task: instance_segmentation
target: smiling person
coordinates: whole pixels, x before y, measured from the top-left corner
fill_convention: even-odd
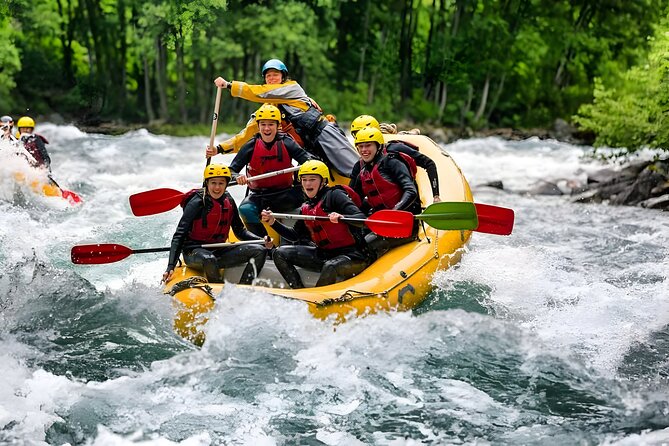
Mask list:
[[[263,240],[245,228],[239,216],[235,200],[225,191],[231,179],[230,169],[225,165],[211,164],[204,169],[205,188],[188,193],[182,202],[183,214],[172,239],[167,269],[161,279],[166,282],[171,278],[182,250],[186,266],[202,270],[209,282],[222,283],[223,279],[219,269],[247,263],[240,280],[239,284],[251,284],[263,268],[267,255],[266,249],[271,247],[271,239],[265,237],[265,247],[260,244],[249,244],[211,249],[191,246],[205,244],[226,242],[231,228],[238,240]]]
[[[416,185],[412,175],[405,162],[399,159],[399,154],[389,153],[384,150],[384,139],[380,130],[373,127],[367,127],[357,131],[355,138],[355,146],[360,156],[360,160],[353,169],[349,186],[363,199],[362,210],[371,213],[384,209],[408,211],[417,214],[421,212],[420,202]],[[418,222],[414,220],[413,234],[406,238],[389,238],[380,236],[372,232],[368,233],[365,238],[367,244],[377,258],[392,248],[407,243],[416,239],[418,228]]]
[[[246,165],[246,172],[250,177],[262,174],[279,171],[291,167],[294,159],[299,165],[313,157],[305,151],[292,139],[278,132],[280,120],[280,112],[278,108],[269,104],[264,104],[255,112],[255,120],[259,129],[258,133],[242,147],[230,164],[230,169],[235,173],[239,173]],[[240,205],[239,209],[242,218],[248,229],[260,236],[268,235],[260,220],[260,213],[262,209],[270,208],[278,212],[288,212],[299,208],[304,201],[299,187],[294,185],[292,172],[278,175],[268,178],[249,182],[244,174],[236,176],[236,183],[242,185],[248,185],[249,193]]]
[[[420,153],[418,149],[407,144],[401,141],[394,140],[385,143],[385,150],[390,153],[395,153],[408,155],[413,161],[409,160],[403,155],[401,155],[409,164],[413,162],[417,166],[423,168],[427,173],[430,183],[434,203],[440,202],[438,173],[436,165],[432,159],[425,155]],[[351,122],[350,129],[351,134],[354,138],[358,131],[366,127],[373,127],[383,132],[377,119],[370,115],[360,115]]]
[[[368,258],[365,252],[361,227],[363,223],[339,222],[343,216],[362,219],[366,217],[342,187],[328,187],[329,169],[322,161],[312,160],[302,164],[298,174],[304,194],[307,198],[300,211],[301,215],[327,216],[330,220],[297,221],[292,229],[276,221],[271,211],[262,210],[262,220],[267,223],[288,241],[295,242],[302,240],[310,240],[314,245],[283,245],[275,250],[272,257],[278,270],[291,288],[303,288],[304,285],[295,265],[309,270],[322,272],[315,286],[325,286],[357,275],[369,265]]]
[[[324,118],[321,109],[313,99],[309,98],[301,86],[296,81],[288,79],[288,69],[280,59],[272,59],[263,64],[262,73],[265,85],[252,85],[239,81],[228,81],[221,77],[216,78],[214,82],[218,87],[229,88],[232,96],[241,98],[249,101],[276,105],[282,113],[282,130],[290,135],[309,152],[322,159],[342,175],[348,177],[357,158],[344,134],[336,125]],[[243,143],[247,141],[253,131],[247,127],[254,125],[250,123],[239,134],[213,148],[207,148],[207,156],[212,156],[218,153],[228,153],[239,149]]]

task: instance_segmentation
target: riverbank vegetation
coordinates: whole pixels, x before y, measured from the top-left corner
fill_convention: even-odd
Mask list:
[[[374,114],[386,121],[398,120],[465,129],[550,127],[557,118],[577,122],[584,130],[595,131],[599,143],[634,149],[641,146],[669,147],[667,126],[663,124],[669,98],[666,57],[668,46],[667,0],[590,0],[568,1],[544,0],[392,0],[387,2],[320,0],[229,1],[221,0],[41,0],[8,0],[0,5],[0,37],[4,47],[0,54],[0,112],[48,116],[54,112],[82,126],[108,123],[210,124],[214,95],[213,79],[217,76],[254,83],[261,82],[259,71],[264,60],[274,57],[284,59],[292,75],[325,110],[345,122],[362,113]],[[220,119],[241,126],[255,106],[224,94]]]

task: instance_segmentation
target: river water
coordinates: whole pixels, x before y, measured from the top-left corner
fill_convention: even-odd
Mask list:
[[[168,246],[179,217],[179,209],[151,217],[132,217],[128,203],[129,194],[164,186],[184,191],[199,184],[206,138],[175,138],[138,131],[119,136],[87,135],[70,126],[43,125],[38,128],[49,140],[55,180],[82,195],[86,203],[73,209],[54,199],[38,198],[26,193],[17,198],[10,175],[15,166],[3,161],[0,200],[0,444],[27,445],[284,445],[572,444],[669,445],[669,218],[660,211],[595,204],[572,204],[563,196],[534,196],[522,192],[543,178],[579,181],[602,166],[584,156],[590,149],[551,141],[506,142],[498,139],[465,140],[445,146],[469,179],[477,201],[515,209],[516,227],[511,237],[475,233],[459,266],[435,275],[435,292],[414,312],[379,314],[337,325],[312,318],[301,303],[228,287],[208,325],[208,339],[201,350],[172,333],[170,299],[161,293],[159,280],[167,261],[164,254],[139,254],[109,265],[72,265],[68,251],[78,243],[118,243],[133,248]],[[479,186],[492,180],[503,180],[505,191]]]

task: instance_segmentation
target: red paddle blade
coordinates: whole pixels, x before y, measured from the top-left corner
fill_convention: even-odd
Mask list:
[[[478,203],[475,203],[479,224],[475,231],[485,233],[501,235],[509,235],[512,233],[515,217],[514,212],[512,209]]]
[[[84,245],[74,246],[71,250],[71,259],[74,264],[103,264],[116,262],[126,258],[134,252],[130,249],[122,245],[114,244],[95,244],[93,245]]]
[[[413,230],[414,216],[411,212],[396,210],[381,210],[372,214],[365,222],[370,229],[377,234],[385,237],[396,238],[403,238],[411,236]]]
[[[69,190],[61,189],[61,196],[66,199],[72,204],[79,204],[83,202],[82,198],[77,194],[74,192]]]
[[[136,216],[144,216],[157,214],[169,211],[179,205],[184,195],[182,192],[173,189],[163,188],[137,193],[130,196],[129,201],[132,212]]]

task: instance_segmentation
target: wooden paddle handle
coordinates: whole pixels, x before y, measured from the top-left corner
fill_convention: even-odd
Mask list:
[[[217,128],[222,92],[222,87],[217,87],[217,91],[216,95],[214,111],[212,119],[212,126],[211,130],[209,146],[213,148],[215,139]],[[207,166],[211,163],[211,158],[207,158],[206,164]]]

